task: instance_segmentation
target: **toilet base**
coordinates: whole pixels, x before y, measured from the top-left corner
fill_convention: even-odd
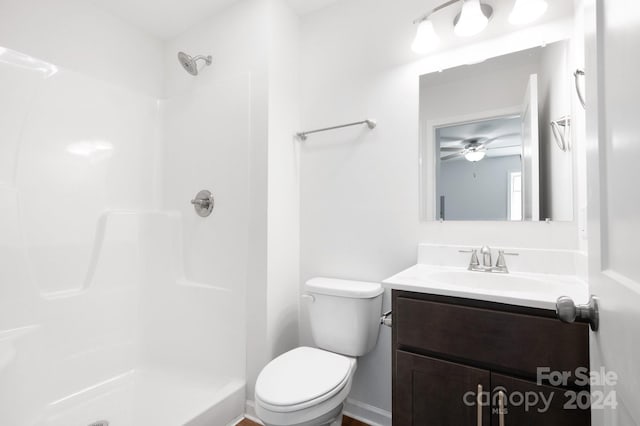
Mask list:
[[[300,423],[277,424],[267,423],[263,421],[266,426],[341,426],[342,422],[343,414],[343,404],[341,404],[327,413],[318,418],[307,421]]]
[[[342,424],[343,414],[341,409],[339,416],[338,414],[338,416],[333,422],[329,423],[329,426],[341,426]]]

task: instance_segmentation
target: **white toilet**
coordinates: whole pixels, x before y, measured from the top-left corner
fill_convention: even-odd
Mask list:
[[[315,343],[320,349],[305,347],[296,348],[276,358],[263,368],[257,379],[255,390],[256,414],[266,426],[306,426],[341,425],[343,404],[349,393],[357,364],[356,357],[366,354],[376,345],[379,329],[383,288],[377,283],[321,278],[313,278],[305,283],[306,293],[304,297],[310,299],[309,312],[311,329]]]

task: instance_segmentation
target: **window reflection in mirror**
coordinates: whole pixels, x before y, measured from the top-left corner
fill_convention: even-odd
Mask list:
[[[573,156],[571,148],[571,119],[573,102],[570,42],[560,41],[544,46],[490,59],[482,63],[464,66],[422,76],[420,80],[421,160],[421,193],[422,215],[424,220],[490,220],[497,221],[546,220],[569,221],[573,219]],[[550,122],[566,119],[564,126],[556,126],[555,134]]]

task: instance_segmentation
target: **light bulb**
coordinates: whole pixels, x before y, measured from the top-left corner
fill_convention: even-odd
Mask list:
[[[484,151],[471,151],[465,154],[465,159],[468,161],[473,162],[477,162],[481,160],[486,156],[486,152]]]
[[[432,51],[440,44],[440,39],[434,29],[432,22],[428,18],[419,23],[416,33],[416,35],[411,47],[415,53],[422,54]]]
[[[546,0],[517,0],[509,17],[509,22],[514,25],[524,25],[533,22],[542,16],[546,12],[548,5]]]
[[[454,29],[455,34],[461,37],[467,37],[475,35],[485,29],[488,23],[488,19],[484,14],[481,8],[480,0],[463,0],[463,5],[460,13],[458,22],[455,24]]]

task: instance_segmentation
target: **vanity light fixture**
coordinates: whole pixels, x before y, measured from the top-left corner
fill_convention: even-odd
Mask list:
[[[475,35],[485,29],[493,13],[492,7],[483,3],[479,0],[450,0],[433,9],[414,21],[414,25],[418,25],[415,38],[412,44],[412,50],[419,54],[425,54],[435,49],[440,44],[440,38],[434,28],[433,23],[430,18],[433,14],[449,6],[456,4],[462,4],[461,10],[455,18],[453,24],[455,34],[461,37],[467,37]]]
[[[475,151],[477,150],[474,150],[467,152],[464,156],[467,161],[472,162],[476,162],[480,161],[486,156],[486,152],[481,150]]]
[[[509,22],[513,25],[524,25],[533,22],[542,16],[546,11],[548,7],[548,4],[546,0],[517,0],[509,17]]]
[[[477,34],[483,31],[486,27],[493,11],[491,7],[492,6],[481,4],[479,0],[463,0],[463,3],[461,11],[456,17],[454,21],[454,30],[455,34],[461,37],[469,37]]]
[[[427,18],[418,24],[418,26],[415,38],[411,47],[413,51],[420,54],[424,54],[436,48],[440,43],[440,39],[434,29],[432,22]]]

